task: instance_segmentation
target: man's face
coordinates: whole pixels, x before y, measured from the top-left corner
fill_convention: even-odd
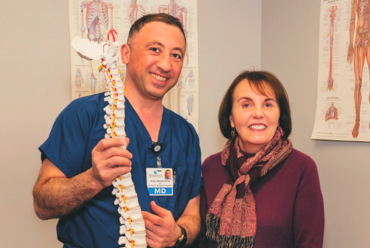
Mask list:
[[[171,179],[171,172],[170,171],[166,171],[165,174],[165,178],[167,179]]]
[[[176,83],[180,75],[183,63],[183,59],[185,52],[185,40],[183,35],[178,27],[159,22],[152,22],[147,24],[138,32],[133,34],[130,40],[131,51],[129,53],[127,64],[127,76],[126,81],[131,81],[142,97],[155,100],[162,99],[165,93],[171,89]]]

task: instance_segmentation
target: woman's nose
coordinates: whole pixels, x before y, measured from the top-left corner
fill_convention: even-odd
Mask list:
[[[262,118],[264,117],[264,113],[262,108],[260,107],[255,107],[254,111],[252,115],[252,117],[257,118]]]

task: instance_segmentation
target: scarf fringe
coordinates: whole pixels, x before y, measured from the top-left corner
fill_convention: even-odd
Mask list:
[[[254,237],[252,236],[242,238],[239,236],[232,236],[228,237],[221,235],[217,237],[218,248],[253,248],[254,244]]]
[[[208,213],[206,219],[206,228],[207,226],[206,236],[211,240],[216,241],[216,237],[218,236],[220,224],[220,217],[211,213]]]
[[[218,248],[252,248],[254,245],[254,240],[255,240],[253,236],[251,236],[243,238],[239,236],[235,235],[233,235],[229,237],[223,235],[219,235],[220,217],[216,215],[210,213],[207,215],[206,222],[207,228],[206,235],[208,239],[215,241],[218,243]]]

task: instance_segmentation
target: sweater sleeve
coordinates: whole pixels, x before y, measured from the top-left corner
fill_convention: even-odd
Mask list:
[[[294,247],[305,248],[315,248],[322,247],[323,243],[324,221],[324,209],[323,198],[320,186],[319,178],[316,163],[309,157],[304,161],[303,168],[298,187],[295,203],[293,216],[294,234]]]
[[[205,191],[203,186],[200,191],[200,206],[201,224],[201,230],[200,230],[198,242],[196,242],[195,247],[199,248],[203,248],[205,247],[206,239],[206,215],[208,211],[206,196]]]

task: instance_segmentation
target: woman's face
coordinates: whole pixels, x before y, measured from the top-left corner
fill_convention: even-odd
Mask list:
[[[233,105],[230,117],[229,116],[231,127],[235,127],[235,128],[240,138],[239,144],[243,151],[253,154],[261,150],[273,137],[279,125],[280,109],[276,100],[275,94],[272,88],[267,84],[263,85],[265,86],[267,97],[257,92],[257,90],[250,86],[250,85],[247,79],[243,80],[235,87],[233,95]]]

